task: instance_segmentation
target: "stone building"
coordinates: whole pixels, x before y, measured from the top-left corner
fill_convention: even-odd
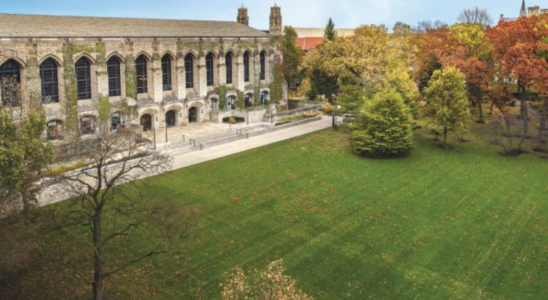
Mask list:
[[[249,27],[248,9],[241,7],[238,12],[238,22],[170,20],[0,14],[0,77],[15,78],[20,88],[22,109],[38,103],[46,110],[48,139],[60,139],[75,135],[84,135],[95,132],[100,124],[108,124],[114,129],[120,126],[141,125],[144,131],[159,129],[165,126],[182,126],[209,121],[220,122],[219,111],[224,112],[247,106],[265,105],[282,99],[272,99],[273,89],[282,89],[275,79],[275,64],[282,60],[280,47],[282,30],[281,10],[278,6],[271,9],[270,31],[262,31]]]
[[[524,17],[537,16],[541,14],[548,14],[548,9],[541,9],[540,6],[527,7],[525,1],[526,0],[522,0],[522,3],[519,15],[519,17]],[[516,18],[508,18],[501,14],[500,19],[500,21],[510,21],[518,19]]]

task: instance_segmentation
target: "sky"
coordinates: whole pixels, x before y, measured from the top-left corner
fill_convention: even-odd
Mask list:
[[[235,21],[238,9],[242,4],[249,9],[250,26],[259,29],[268,29],[270,8],[275,3],[282,8],[283,24],[298,27],[324,27],[331,16],[338,28],[353,28],[366,24],[384,24],[390,27],[396,22],[400,21],[410,24],[415,24],[422,20],[441,20],[447,23],[453,23],[461,10],[478,6],[487,9],[496,22],[502,13],[507,17],[517,17],[522,0],[271,0],[153,0],[18,0],[14,1],[0,0],[0,13],[41,14],[120,17],[137,17],[171,19],[212,20]],[[528,3],[528,6],[542,5],[541,1]]]

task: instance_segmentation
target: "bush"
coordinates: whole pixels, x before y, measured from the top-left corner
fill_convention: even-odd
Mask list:
[[[224,118],[223,119],[223,123],[227,123],[232,124],[242,123],[245,122],[245,119],[240,117],[226,117]]]
[[[332,105],[328,103],[324,104],[323,104],[321,109],[324,114],[330,115],[334,112],[334,108],[333,105]]]
[[[308,113],[303,113],[303,117],[306,118],[313,118],[318,116],[322,114],[319,112],[306,112]]]
[[[409,153],[412,148],[412,117],[409,109],[405,104],[402,96],[393,90],[386,90],[378,93],[369,101],[363,106],[360,120],[356,128],[352,134],[353,150],[358,154],[370,157],[394,157],[403,156]]]

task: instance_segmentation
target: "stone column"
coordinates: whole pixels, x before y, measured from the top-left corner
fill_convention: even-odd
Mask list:
[[[200,97],[204,97],[207,96],[207,71],[205,61],[205,56],[201,53],[198,59],[197,60],[197,66],[198,74],[196,74],[198,77],[197,88],[197,92]]]
[[[151,69],[150,69],[152,74],[150,74],[152,83],[152,87],[151,88],[149,82],[149,94],[155,103],[159,103],[163,101],[163,91],[162,68],[161,59],[158,51],[153,54]]]
[[[224,51],[219,53],[218,62],[218,68],[217,66],[218,74],[218,86],[221,86],[226,85],[226,59]]]
[[[177,99],[183,100],[187,97],[186,92],[186,72],[184,58],[184,53],[182,49],[182,45],[178,45],[178,51],[175,63],[176,65],[175,70],[176,68],[176,74],[175,91]]]
[[[23,72],[25,77],[26,91],[23,91],[23,96],[22,103],[24,111],[30,105],[42,104],[41,86],[41,81],[39,67],[39,62],[37,56],[36,50],[36,46],[31,44],[28,48],[33,49],[30,54],[26,62],[26,67]]]
[[[235,88],[241,91],[244,91],[245,85],[244,70],[243,55],[244,55],[243,51],[239,50],[237,55],[238,56],[233,58],[233,67],[235,68],[234,73],[238,75],[233,79],[233,84]]]

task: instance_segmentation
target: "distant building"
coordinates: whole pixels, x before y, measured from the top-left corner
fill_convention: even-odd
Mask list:
[[[324,38],[325,28],[294,28],[298,36],[297,41],[297,45],[303,49],[306,52],[314,49],[323,42]],[[355,29],[336,29],[338,37],[349,37],[354,36]]]
[[[543,14],[548,14],[548,9],[542,9],[538,6],[535,6],[527,8],[526,5],[525,0],[523,0],[519,15],[519,17],[524,17],[537,16]],[[504,21],[512,21],[518,19],[516,18],[506,18],[502,13],[499,20]]]

